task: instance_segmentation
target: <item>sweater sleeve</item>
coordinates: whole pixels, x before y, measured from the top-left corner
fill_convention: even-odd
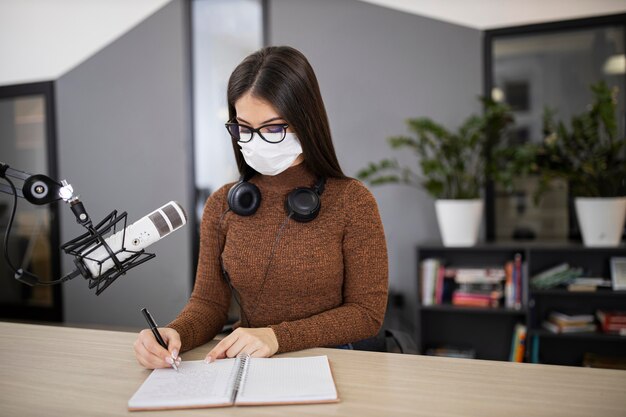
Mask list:
[[[346,215],[343,243],[344,274],[343,293],[343,304],[337,307],[301,320],[280,323],[269,327],[273,329],[279,344],[279,353],[314,347],[339,345],[358,341],[376,335],[382,325],[386,308],[388,287],[388,262],[384,231],[375,199],[366,187],[355,179],[346,188],[343,205]]]
[[[224,186],[210,196],[205,205],[201,223],[199,257],[195,285],[189,301],[176,318],[168,326],[178,331],[181,338],[181,351],[186,351],[208,342],[219,333],[226,322],[231,295],[230,290],[222,277],[219,259],[220,251],[224,244],[224,229],[219,230],[219,222],[226,208],[225,197],[228,187]]]

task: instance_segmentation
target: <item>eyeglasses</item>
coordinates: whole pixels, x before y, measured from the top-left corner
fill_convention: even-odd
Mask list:
[[[246,125],[237,123],[228,122],[224,125],[233,139],[243,143],[248,142],[253,138],[254,133],[256,133],[264,140],[269,143],[280,143],[285,137],[287,132],[288,124],[269,124],[261,126],[256,129]]]

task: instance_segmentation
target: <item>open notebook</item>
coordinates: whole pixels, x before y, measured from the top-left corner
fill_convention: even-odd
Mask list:
[[[154,370],[128,402],[128,410],[141,410],[218,407],[237,405],[257,405],[314,403],[335,402],[339,401],[327,356],[292,358],[252,358],[248,355],[233,359],[224,359],[208,364],[203,361],[189,361],[181,363],[178,372],[170,368]]]

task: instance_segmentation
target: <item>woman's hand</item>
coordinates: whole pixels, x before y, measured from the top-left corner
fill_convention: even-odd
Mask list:
[[[182,359],[178,356],[181,346],[180,336],[177,331],[171,328],[159,328],[158,330],[168,347],[167,351],[158,343],[150,329],[145,329],[140,332],[137,339],[134,344],[134,349],[137,361],[143,366],[148,369],[171,367],[174,362],[178,367]]]
[[[269,357],[275,354],[278,350],[278,343],[274,331],[270,328],[238,328],[229,335],[220,341],[206,356],[205,361],[212,362],[219,359],[236,357],[240,353],[248,354],[254,357]]]

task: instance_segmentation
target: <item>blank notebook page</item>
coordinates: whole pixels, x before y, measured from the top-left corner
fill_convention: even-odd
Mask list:
[[[236,404],[252,403],[309,402],[337,400],[337,395],[327,356],[319,356],[315,357],[291,358],[251,358],[243,387],[238,394]]]
[[[208,364],[203,361],[186,361],[181,363],[178,372],[171,368],[155,369],[129,401],[128,405],[129,409],[149,409],[191,407],[231,404],[232,386],[236,369],[234,365],[235,359],[227,359]]]

